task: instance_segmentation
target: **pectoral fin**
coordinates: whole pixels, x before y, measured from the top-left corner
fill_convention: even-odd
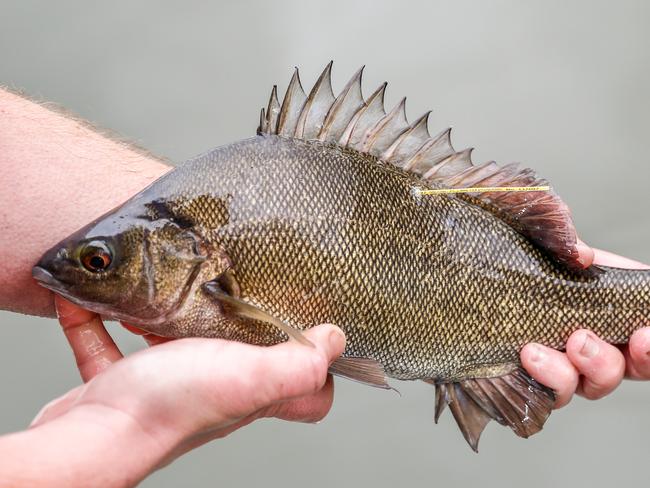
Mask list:
[[[219,280],[203,283],[202,288],[207,294],[222,305],[226,311],[247,319],[268,323],[276,327],[289,336],[289,338],[307,346],[314,347],[314,344],[307,339],[300,331],[290,326],[261,308],[255,305],[233,296],[224,290]]]
[[[537,382],[522,369],[518,368],[512,372],[503,376],[488,378],[473,378],[452,383],[443,383],[435,382],[436,390],[436,421],[446,405],[448,405],[463,435],[473,450],[478,452],[478,444],[481,433],[492,418],[504,426],[509,426],[518,436],[526,438],[540,431],[551,412],[555,402],[555,395],[553,391]]]
[[[341,357],[336,360],[330,365],[329,372],[335,375],[348,378],[367,385],[384,389],[393,389],[388,383],[386,375],[382,365],[374,359],[355,357]]]

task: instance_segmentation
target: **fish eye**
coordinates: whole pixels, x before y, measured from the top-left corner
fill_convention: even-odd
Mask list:
[[[110,265],[113,259],[111,250],[109,248],[104,242],[98,241],[92,241],[82,246],[80,254],[80,260],[85,269],[94,273],[104,272]]]

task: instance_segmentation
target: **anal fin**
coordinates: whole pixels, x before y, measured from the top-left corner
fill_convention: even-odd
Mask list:
[[[474,451],[478,453],[478,445],[481,433],[492,418],[489,413],[484,410],[458,383],[448,385],[446,395],[451,412],[467,442]]]
[[[436,382],[436,421],[446,405],[448,405],[462,433],[472,449],[478,451],[479,438],[487,423],[493,419],[503,425],[510,427],[518,436],[526,438],[540,431],[551,412],[555,402],[555,395],[553,391],[533,379],[520,367],[508,374],[490,378],[473,378],[451,383]]]

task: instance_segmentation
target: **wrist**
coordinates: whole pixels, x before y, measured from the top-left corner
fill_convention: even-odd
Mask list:
[[[26,486],[92,486],[123,487],[134,486],[163,463],[175,447],[174,443],[147,431],[138,420],[124,412],[100,404],[89,404],[76,407],[59,417],[32,429],[4,437],[0,441],[0,451],[3,461],[0,466],[0,484]]]

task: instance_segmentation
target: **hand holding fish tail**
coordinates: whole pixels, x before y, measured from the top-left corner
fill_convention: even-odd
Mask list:
[[[556,401],[555,408],[560,408],[568,404],[574,394],[593,400],[601,398],[609,394],[617,388],[624,378],[636,380],[650,380],[650,326],[634,331],[627,345],[619,347],[607,343],[588,330],[582,329],[573,333],[568,340],[565,353],[539,344],[529,344],[521,350],[521,359],[523,365],[533,378],[556,391]],[[587,266],[592,264],[633,269],[649,268],[642,263],[601,250],[592,249],[582,243],[579,247],[582,261]]]
[[[129,483],[136,482],[158,467],[211,440],[223,437],[258,418],[271,417],[295,421],[316,422],[326,415],[333,401],[333,382],[327,371],[330,363],[343,351],[345,339],[339,328],[327,325],[316,327],[304,333],[316,347],[308,347],[292,342],[270,347],[261,347],[214,339],[184,339],[168,341],[124,358],[98,316],[57,297],[57,311],[63,329],[72,349],[85,384],[78,387],[47,405],[33,421],[30,432],[55,429],[59,424],[66,435],[49,437],[86,445],[107,446],[103,438],[77,439],[102,428],[123,433],[110,439],[119,446],[108,451],[119,454],[120,447],[142,453],[137,464],[115,458],[126,471],[119,476],[128,477]],[[105,476],[98,462],[86,475]],[[112,465],[103,456],[94,456],[104,466]],[[158,341],[154,336],[147,339],[151,344]],[[88,464],[93,464],[93,456],[90,452]],[[59,446],[61,453],[68,449]]]

